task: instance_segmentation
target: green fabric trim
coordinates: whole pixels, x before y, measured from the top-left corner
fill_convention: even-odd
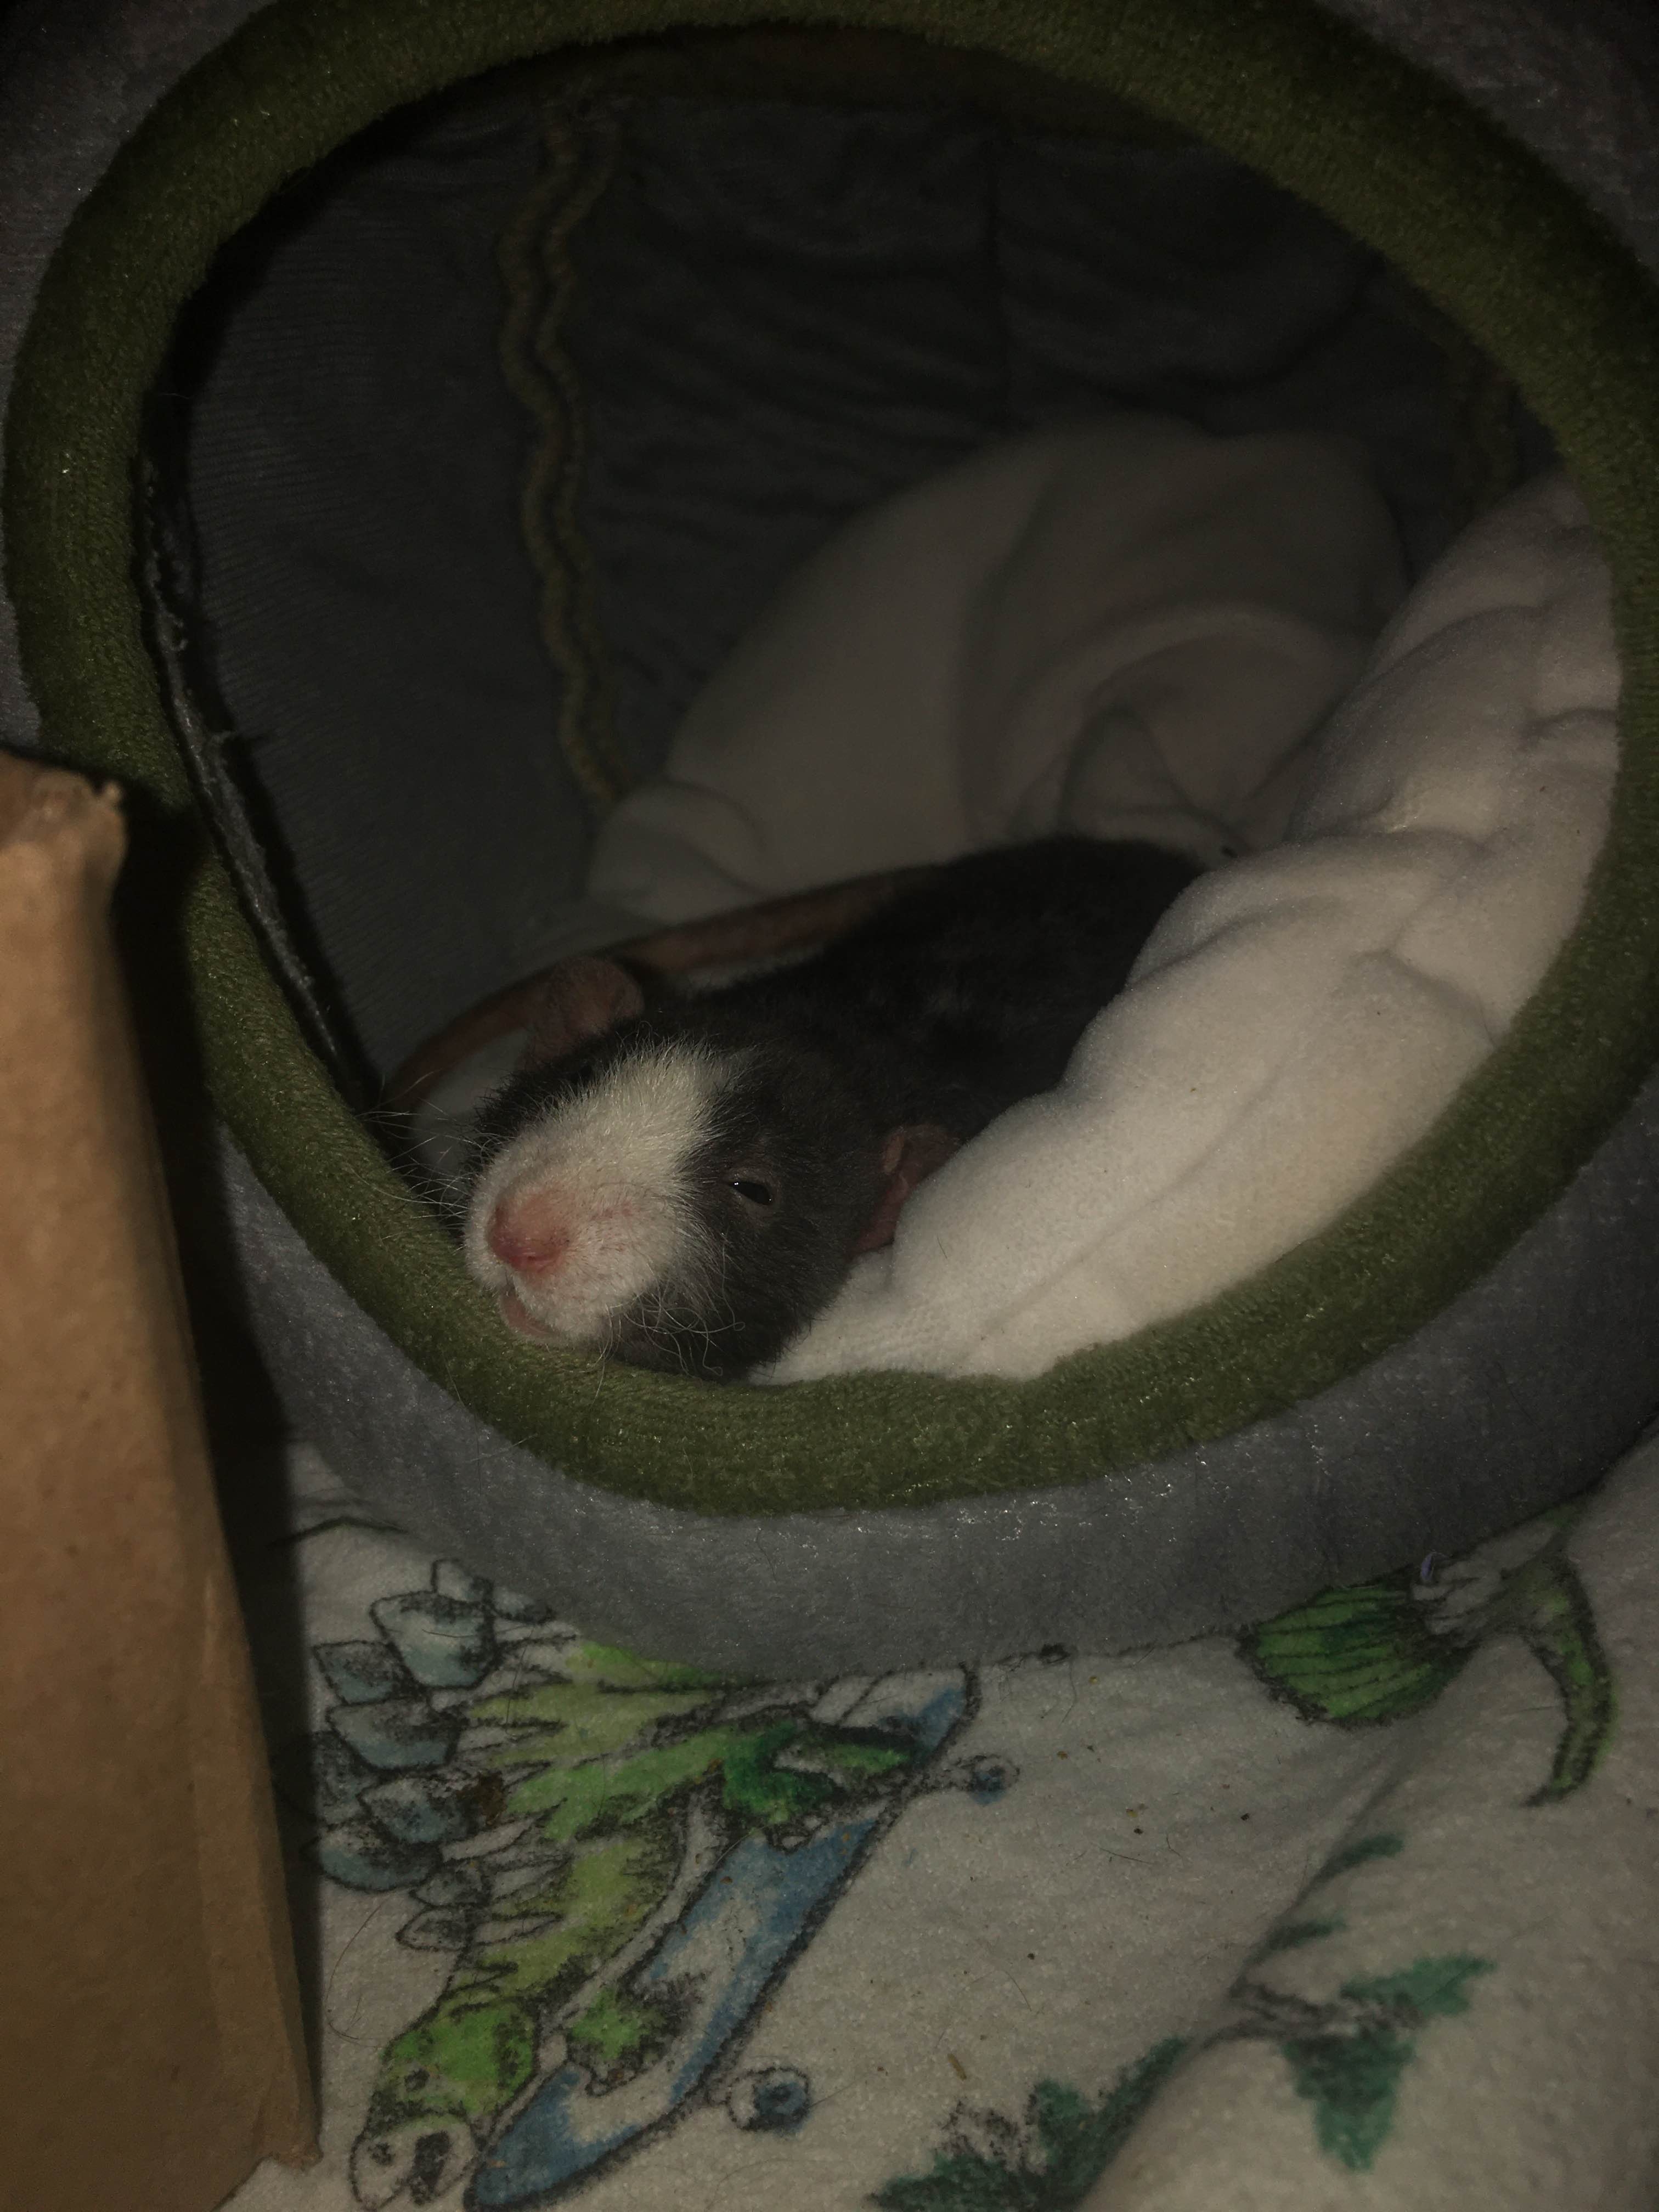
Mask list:
[[[24,664],[55,753],[183,805],[185,793],[141,641],[131,572],[131,484],[144,394],[160,371],[179,306],[200,283],[216,248],[289,178],[392,106],[538,50],[682,27],[784,21],[888,27],[1003,54],[1137,101],[1298,192],[1386,254],[1504,366],[1573,465],[1612,560],[1625,678],[1624,754],[1611,830],[1581,924],[1516,1027],[1422,1143],[1334,1226],[1204,1309],[1020,1384],[870,1375],[769,1392],[720,1389],[539,1354],[510,1340],[305,1049],[222,873],[204,863],[188,905],[198,1018],[215,1099],[263,1178],[320,1259],[411,1357],[507,1437],[611,1489],[712,1513],[923,1503],[1097,1476],[1226,1432],[1334,1383],[1434,1316],[1549,1205],[1626,1105],[1659,1052],[1659,307],[1648,279],[1599,222],[1539,164],[1459,100],[1300,0],[859,0],[833,9],[805,0],[281,0],[202,65],[160,106],[78,213],[52,267],[19,364],[4,494]]]

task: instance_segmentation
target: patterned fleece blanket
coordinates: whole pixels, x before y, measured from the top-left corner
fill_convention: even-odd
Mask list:
[[[285,1821],[324,2099],[323,2160],[308,2172],[263,2167],[233,2199],[236,2212],[344,2212],[403,2203],[502,2211],[576,2202],[593,2212],[1210,2212],[1651,2208],[1659,2181],[1659,1665],[1651,1630],[1659,1564],[1659,1440],[1640,1445],[1588,1499],[1456,1559],[1431,1548],[1409,1574],[1334,1593],[1249,1633],[1105,1661],[1054,1647],[996,1666],[757,1686],[611,1650],[379,1523],[302,1448],[289,1453],[282,1509],[239,1538]]]

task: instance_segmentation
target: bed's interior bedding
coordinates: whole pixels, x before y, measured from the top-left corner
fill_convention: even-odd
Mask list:
[[[1128,407],[1164,407],[1212,428],[1331,428],[1361,440],[1416,569],[1440,546],[1475,491],[1514,473],[1540,445],[1504,384],[1369,252],[1310,208],[1215,153],[1145,125],[1066,131],[957,100],[610,96],[603,76],[581,96],[514,77],[371,135],[283,202],[234,250],[190,320],[179,366],[190,409],[187,483],[215,685],[268,805],[304,927],[368,1060],[383,1073],[447,1017],[565,949],[627,933],[632,913],[580,900],[601,787],[654,769],[690,700],[785,572],[854,512],[1010,430]]]
[[[1608,818],[1620,684],[1604,566],[1580,501],[1559,471],[1535,480],[1462,533],[1405,601],[1392,523],[1349,448],[1306,435],[1212,440],[1165,416],[1125,416],[1001,442],[854,520],[785,585],[685,717],[661,774],[625,798],[601,830],[591,882],[600,894],[671,923],[732,911],[813,884],[1057,832],[1164,843],[1211,869],[1160,922],[1125,993],[1094,1021],[1057,1091],[1007,1112],[909,1199],[890,1247],[856,1261],[842,1291],[764,1381],[896,1367],[947,1375],[1041,1375],[1063,1357],[1200,1304],[1328,1224],[1419,1138],[1503,1036],[1571,929]],[[414,1124],[422,1166],[441,1181],[460,1170],[470,1110],[513,1066],[522,1030],[458,1065]]]
[[[890,1365],[955,1376],[1043,1374],[1060,1358],[1195,1309],[1332,1224],[1408,1152],[1505,1034],[1571,933],[1606,830],[1619,754],[1616,714],[1620,684],[1603,562],[1580,501],[1555,471],[1513,495],[1461,537],[1401,609],[1312,748],[1283,841],[1224,863],[1186,891],[1147,944],[1127,989],[1091,1024],[1057,1091],[1012,1109],[912,1199],[890,1249],[858,1261],[842,1291],[773,1371],[787,1382]],[[1097,826],[1088,802],[1067,815],[1059,826]]]

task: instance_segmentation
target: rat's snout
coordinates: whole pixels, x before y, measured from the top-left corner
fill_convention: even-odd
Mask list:
[[[532,1190],[508,1194],[499,1201],[490,1216],[485,1237],[489,1249],[501,1263],[520,1277],[538,1278],[558,1267],[571,1243],[571,1231],[566,1208],[549,1193]]]

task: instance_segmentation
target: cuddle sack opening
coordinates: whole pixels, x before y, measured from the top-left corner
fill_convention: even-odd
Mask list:
[[[1650,1134],[1638,1099],[1659,1034],[1659,902],[1650,896],[1659,800],[1654,576],[1659,575],[1659,325],[1651,280],[1572,191],[1456,94],[1312,7],[1127,3],[1109,15],[1064,8],[855,10],[868,30],[935,37],[1136,108],[1267,179],[1393,264],[1510,378],[1568,466],[1607,559],[1622,682],[1618,786],[1577,925],[1498,1044],[1421,1136],[1330,1224],[1210,1299],[1027,1379],[854,1373],[772,1391],[727,1391],[550,1358],[508,1340],[331,1079],[257,936],[222,853],[197,872],[186,902],[195,1017],[215,1099],[234,1144],[229,1176],[254,1306],[279,1382],[343,1470],[471,1559],[650,1648],[770,1670],[840,1662],[850,1616],[891,1622],[884,1653],[860,1632],[860,1663],[1012,1650],[1053,1638],[1116,1645],[1272,1613],[1331,1580],[1394,1566],[1428,1533],[1450,1550],[1583,1484],[1648,1410]],[[149,404],[185,309],[225,244],[335,149],[395,111],[507,64],[701,27],[696,9],[489,3],[445,13],[364,0],[282,0],[216,44],[204,9],[189,18],[199,63],[179,76],[114,159],[87,173],[22,330],[7,421],[7,586],[43,747],[80,767],[122,778],[166,812],[192,805],[192,779],[164,707],[136,577],[132,484]],[[368,1055],[386,1064],[416,1037],[407,1012]],[[811,10],[770,6],[763,19],[811,26]]]

